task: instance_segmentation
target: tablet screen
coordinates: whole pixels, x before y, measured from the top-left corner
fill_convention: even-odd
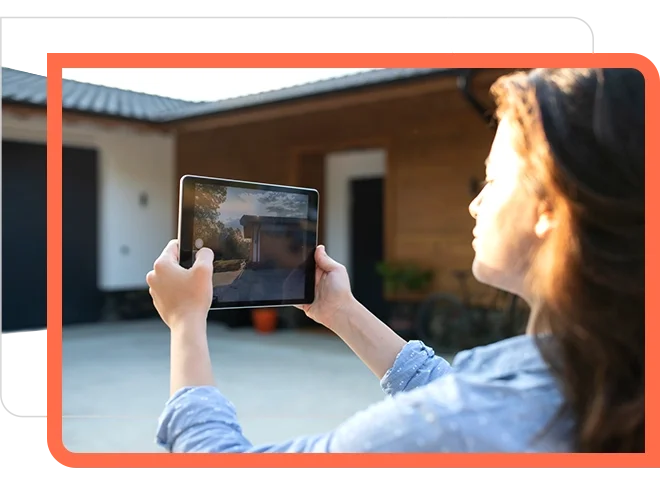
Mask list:
[[[308,303],[313,300],[314,270],[313,253],[317,243],[317,220],[318,194],[316,190],[205,178],[187,178],[185,182],[182,218],[189,222],[181,227],[181,239],[187,238],[186,252],[181,255],[183,267],[190,267],[198,250],[204,247],[210,248],[214,253],[213,292],[212,308],[297,304]]]

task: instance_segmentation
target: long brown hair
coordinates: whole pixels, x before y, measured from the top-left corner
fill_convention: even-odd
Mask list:
[[[645,443],[645,163],[645,92],[643,75],[632,69],[538,69],[527,73],[520,72],[500,78],[492,87],[499,119],[505,116],[515,124],[519,151],[528,162],[524,175],[533,191],[552,211],[557,225],[538,249],[529,272],[529,283],[542,304],[542,317],[551,330],[554,350],[540,346],[544,356],[559,378],[566,400],[565,411],[569,411],[575,422],[575,449],[579,452],[643,452]]]

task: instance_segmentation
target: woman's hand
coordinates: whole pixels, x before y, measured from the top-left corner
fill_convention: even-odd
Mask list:
[[[146,279],[155,306],[161,318],[171,329],[189,323],[198,323],[206,320],[212,300],[212,294],[213,252],[207,248],[202,248],[197,252],[195,262],[191,269],[185,269],[178,264],[179,245],[177,240],[172,240],[167,245],[160,256],[155,262],[153,270],[147,274]]]
[[[406,342],[356,300],[352,294],[348,275],[345,267],[328,256],[321,244],[315,251],[316,271],[315,299],[312,304],[299,307],[313,320],[327,327],[340,337],[380,380],[391,366]]]
[[[195,262],[191,269],[182,268],[178,262],[179,248],[177,240],[171,240],[154,264],[154,269],[148,273],[146,279],[155,306],[161,318],[171,330],[171,370],[170,390],[171,396],[183,387],[209,386],[214,385],[213,373],[206,335],[206,321],[212,300],[213,251],[205,247],[197,252]]]
[[[299,307],[313,320],[331,329],[338,318],[339,313],[355,302],[351,289],[349,278],[345,267],[328,256],[323,245],[319,245],[315,252],[316,269],[315,284],[315,301],[311,304]]]

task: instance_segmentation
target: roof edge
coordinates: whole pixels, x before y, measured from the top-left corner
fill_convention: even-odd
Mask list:
[[[100,85],[81,82],[67,79],[62,82],[73,82],[96,90],[101,89],[152,98],[159,98],[185,104],[183,108],[154,112],[151,116],[137,117],[86,109],[81,109],[74,106],[63,107],[64,111],[79,113],[83,115],[117,119],[130,122],[157,125],[172,125],[200,118],[205,118],[248,109],[252,109],[324,96],[348,93],[357,90],[390,86],[405,82],[417,81],[437,77],[441,75],[452,76],[459,75],[467,69],[458,68],[386,68],[363,71],[273,90],[215,101],[189,101]],[[3,103],[40,108],[46,108],[45,99],[36,101],[27,98],[22,100],[3,96]],[[8,68],[3,68],[39,79],[45,83],[46,77]]]
[[[205,109],[194,112],[191,108],[160,114],[161,122],[174,125],[196,119],[213,117],[237,111],[256,109],[268,106],[273,106],[325,96],[341,95],[365,89],[370,89],[391,87],[404,83],[409,83],[432,79],[441,76],[449,77],[462,75],[467,70],[460,68],[444,68],[440,69],[432,69],[402,77],[391,78],[360,84],[350,85],[314,92],[302,92],[288,96],[281,96],[283,92],[313,85],[319,83],[303,84],[283,89],[274,90],[242,97],[231,98],[213,102],[212,105],[199,105]],[[255,98],[259,96],[263,99],[251,103],[232,106],[232,102],[250,98]],[[274,95],[274,98],[267,98]],[[326,82],[331,80],[322,80]]]

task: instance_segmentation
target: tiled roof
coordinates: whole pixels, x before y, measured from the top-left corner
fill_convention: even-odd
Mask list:
[[[159,121],[159,115],[190,107],[196,104],[191,102],[120,89],[68,80],[63,80],[62,89],[63,109],[147,121]],[[2,102],[8,102],[41,106],[46,106],[46,77],[2,67]]]
[[[366,71],[295,86],[250,95],[209,102],[193,102],[69,80],[63,80],[63,109],[67,110],[160,123],[292,100],[311,96],[391,83],[398,81],[423,77],[452,71],[444,68],[438,69],[418,68],[420,69],[383,69]],[[4,102],[41,106],[46,104],[46,77],[2,67],[2,98]]]
[[[212,114],[285,101],[318,95],[356,89],[362,87],[381,85],[407,79],[417,78],[448,71],[445,69],[384,69],[365,71],[275,90],[217,101],[199,104],[191,107],[172,111],[162,117],[168,121],[181,119],[208,114]]]

